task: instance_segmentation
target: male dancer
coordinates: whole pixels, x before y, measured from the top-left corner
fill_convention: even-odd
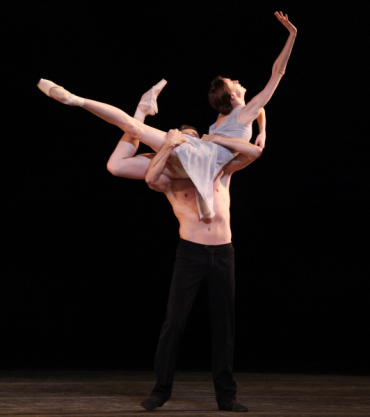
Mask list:
[[[215,217],[199,220],[194,183],[189,179],[172,179],[163,173],[168,159],[174,149],[186,140],[178,130],[172,130],[167,135],[167,139],[160,150],[151,161],[145,178],[150,188],[165,194],[169,201],[180,224],[180,240],[177,250],[166,316],[160,336],[155,359],[155,367],[157,382],[149,397],[141,403],[144,408],[151,411],[161,406],[170,398],[171,394],[180,337],[184,329],[187,317],[202,281],[206,279],[209,293],[212,334],[212,363],[214,386],[219,410],[239,412],[247,412],[247,408],[236,401],[236,385],[233,379],[234,313],[234,250],[231,242],[229,185],[232,173],[245,167],[254,161],[262,153],[247,156],[240,154],[228,164],[224,168],[217,177],[213,185]]]

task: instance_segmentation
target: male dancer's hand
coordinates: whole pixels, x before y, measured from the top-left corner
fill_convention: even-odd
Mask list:
[[[189,142],[178,129],[173,129],[175,130],[170,130],[167,134],[166,141],[170,146],[175,147],[180,145],[183,143],[189,143]]]

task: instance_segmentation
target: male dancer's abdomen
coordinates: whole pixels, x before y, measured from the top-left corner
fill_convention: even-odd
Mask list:
[[[180,219],[180,237],[185,240],[205,245],[217,245],[229,243],[231,242],[231,231],[228,219],[219,219],[217,214],[211,219],[199,220],[199,217],[196,221],[187,219]]]

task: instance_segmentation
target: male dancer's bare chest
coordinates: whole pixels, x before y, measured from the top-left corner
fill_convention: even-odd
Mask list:
[[[181,180],[174,180],[171,185],[171,198],[169,198],[175,212],[182,211],[186,211],[195,215],[199,220],[199,215],[196,198],[195,187],[192,181],[188,179],[183,179]],[[229,192],[227,184],[223,184],[219,177],[213,182],[214,207],[216,215],[222,213],[229,208]]]

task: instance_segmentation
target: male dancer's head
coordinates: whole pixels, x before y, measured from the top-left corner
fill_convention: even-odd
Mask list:
[[[178,129],[184,134],[186,134],[193,137],[200,139],[200,136],[196,128],[192,126],[183,124],[185,125],[180,125],[182,126]]]

